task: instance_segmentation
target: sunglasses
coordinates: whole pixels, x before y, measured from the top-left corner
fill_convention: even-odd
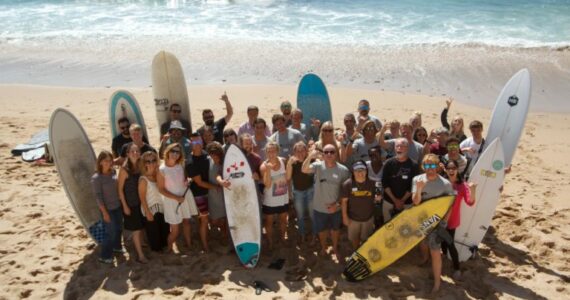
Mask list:
[[[332,150],[328,150],[330,151],[324,151],[322,152],[326,155],[332,155],[336,154],[336,151]]]
[[[152,164],[157,162],[157,159],[154,159],[150,160],[145,160],[145,164]]]
[[[365,111],[369,110],[369,106],[365,105],[363,105],[358,107],[360,108],[358,109],[363,110],[367,110]]]
[[[171,110],[171,112],[176,113],[181,113],[181,110]]]
[[[458,150],[459,148],[459,146],[457,145],[448,145],[447,148],[449,150]]]
[[[191,141],[191,144],[194,145],[202,145],[203,143],[203,142],[199,140],[194,140],[196,141]]]
[[[363,131],[373,131],[377,130],[373,127],[366,127],[368,128],[364,128]]]
[[[436,169],[438,167],[437,164],[423,164],[423,166],[425,170],[432,169]]]
[[[170,153],[173,154],[177,154],[177,155],[181,153],[180,150],[171,150]]]

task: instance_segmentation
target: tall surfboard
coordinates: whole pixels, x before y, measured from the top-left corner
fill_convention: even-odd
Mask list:
[[[159,131],[162,124],[169,121],[169,108],[174,103],[180,104],[181,109],[181,119],[186,120],[191,124],[191,116],[188,98],[187,86],[182,68],[177,58],[171,53],[164,51],[160,51],[154,58],[152,64],[152,83],[155,107]],[[188,132],[192,131],[190,127]]]
[[[387,267],[411,250],[425,238],[437,225],[442,220],[452,204],[455,196],[445,196],[426,201],[417,206],[405,210],[385,224],[364,242],[352,255],[348,260],[347,264],[342,274],[344,278],[350,281],[357,281],[362,280]]]
[[[322,80],[316,74],[309,73],[304,76],[299,83],[297,97],[297,107],[303,111],[303,123],[306,124],[307,128],[310,128],[312,119],[314,118],[320,120],[322,124],[326,121],[332,121],[332,112],[328,92]]]
[[[476,196],[476,201],[471,207],[462,201],[461,208],[460,226],[455,230],[455,244],[459,254],[459,261],[467,261],[476,251],[479,244],[483,239],[486,232],[490,225],[497,206],[500,195],[499,190],[503,183],[504,177],[504,170],[505,164],[503,147],[500,139],[494,139],[481,155],[470,173],[469,181],[477,183]]]
[[[224,197],[228,223],[232,239],[234,243],[237,256],[242,264],[247,268],[254,268],[259,260],[261,245],[261,227],[260,210],[256,187],[252,176],[252,172],[249,164],[243,152],[236,145],[231,145],[228,149],[225,155],[223,167],[223,178],[230,180],[231,184],[229,189],[224,188]]]
[[[504,151],[504,159],[506,167],[511,165],[514,154],[524,127],[530,105],[531,85],[530,73],[527,69],[523,69],[518,72],[507,82],[497,99],[492,115],[487,135],[485,141],[490,142],[496,138],[500,138]]]
[[[49,125],[49,137],[52,153],[58,173],[68,198],[79,219],[88,232],[89,236],[98,243],[102,243],[105,232],[104,227],[91,185],[90,180],[95,171],[96,157],[90,142],[83,128],[75,116],[65,109],[58,108],[52,114]]]
[[[118,90],[111,95],[109,102],[109,117],[111,132],[111,139],[121,133],[118,122],[118,120],[124,117],[128,118],[131,124],[139,124],[143,130],[143,136],[148,140],[145,122],[139,105],[135,97],[129,92],[125,90]]]

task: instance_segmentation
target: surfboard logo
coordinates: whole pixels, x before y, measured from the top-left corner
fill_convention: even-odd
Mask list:
[[[519,101],[519,98],[515,95],[513,95],[509,97],[507,103],[508,101],[508,104],[512,107],[517,105]]]
[[[230,178],[235,179],[244,177],[245,173],[241,172],[234,172],[236,173],[231,173],[230,176]]]
[[[432,216],[423,221],[420,227],[420,231],[426,235],[428,234],[428,230],[436,223],[440,221],[442,219],[437,215],[432,215]]]
[[[491,178],[495,178],[496,176],[496,172],[490,171],[491,170],[486,170],[482,169],[480,172],[480,175],[486,177]]]
[[[163,106],[167,107],[169,104],[169,100],[168,98],[164,98],[162,99],[154,99],[155,105],[156,106]]]
[[[238,162],[235,163],[226,168],[227,173],[230,173],[233,168],[236,171],[245,165],[245,163],[246,162],[243,161],[239,162],[239,165]],[[243,177],[243,174],[242,175]]]
[[[499,171],[502,169],[503,169],[504,165],[503,161],[499,160],[494,160],[496,161],[493,161],[492,165],[494,170]]]

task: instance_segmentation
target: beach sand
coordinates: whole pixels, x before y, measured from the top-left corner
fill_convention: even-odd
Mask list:
[[[192,251],[181,255],[149,253],[150,263],[145,266],[134,262],[134,250],[131,243],[127,243],[128,254],[118,257],[115,268],[97,263],[98,247],[87,235],[71,207],[62,187],[54,166],[37,166],[11,156],[10,149],[27,140],[36,132],[47,127],[52,111],[59,107],[66,108],[78,117],[90,138],[96,152],[110,148],[111,141],[107,114],[108,98],[117,88],[92,88],[50,87],[31,85],[0,85],[0,234],[0,299],[31,298],[123,298],[128,299],[189,298],[230,299],[379,298],[392,299],[429,297],[431,267],[416,267],[417,253],[413,251],[385,270],[360,283],[348,283],[339,276],[344,266],[328,259],[317,258],[315,247],[284,245],[272,253],[264,250],[258,267],[249,271],[240,266],[236,256],[220,244],[219,234],[212,234],[211,253],[200,255],[196,231]],[[570,129],[570,114],[530,112],[514,161],[512,172],[508,174],[493,224],[480,247],[480,257],[463,264],[464,274],[461,281],[453,281],[450,260],[444,259],[444,279],[439,297],[445,299],[495,298],[554,299],[567,299],[570,287],[570,201],[569,169],[570,141],[566,138]],[[384,120],[407,120],[413,111],[422,110],[424,126],[429,129],[439,127],[439,115],[445,104],[444,97],[365,89],[331,87],[329,91],[332,100],[334,119],[337,126],[341,125],[343,114],[354,110],[359,99],[370,99],[373,114]],[[188,86],[194,126],[198,125],[201,109],[208,107],[214,109],[216,118],[224,115],[223,102],[216,99],[226,90],[236,112],[229,125],[234,128],[246,120],[246,107],[253,103],[260,107],[260,116],[268,120],[278,111],[280,101],[287,99],[295,103],[296,85],[208,85]],[[129,88],[141,104],[152,144],[157,146],[158,132],[150,88]],[[450,116],[460,113],[467,122],[479,118],[487,127],[491,110],[454,102]],[[254,280],[262,280],[274,291],[257,296],[251,285]],[[275,258],[286,258],[285,267],[279,271],[267,268]],[[343,233],[342,248],[346,255],[350,254],[348,241]],[[295,229],[290,229],[291,236],[295,238]],[[299,266],[302,272],[291,272]]]

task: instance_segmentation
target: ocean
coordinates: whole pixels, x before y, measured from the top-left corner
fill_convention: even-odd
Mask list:
[[[498,82],[504,82],[522,66],[546,74],[543,78],[570,78],[570,0],[492,1],[443,0],[435,1],[413,0],[392,1],[374,0],[219,1],[173,0],[169,1],[133,0],[98,1],[92,0],[61,1],[29,1],[5,0],[0,2],[0,83],[21,83],[82,86],[147,86],[150,82],[150,63],[154,54],[163,49],[175,53],[183,64],[189,83],[274,83],[293,84],[306,71],[318,72],[330,84],[368,87],[438,95],[456,95],[468,102],[484,90],[500,90],[501,84],[480,82],[481,76],[497,77]],[[563,93],[557,88],[545,87],[544,92],[547,96]],[[478,68],[480,73],[473,72],[472,68]]]

